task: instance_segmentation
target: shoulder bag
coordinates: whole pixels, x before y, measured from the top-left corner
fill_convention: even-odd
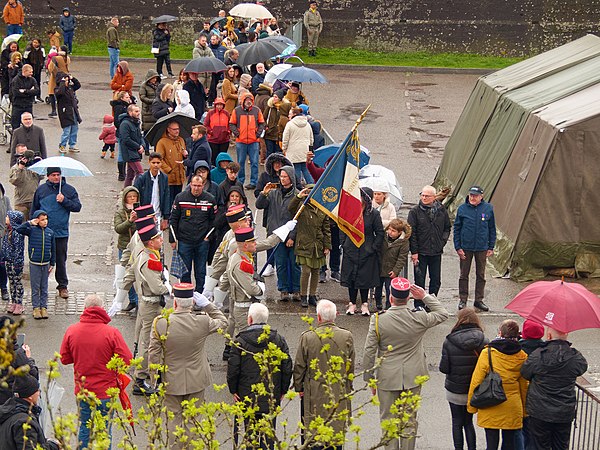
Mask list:
[[[492,353],[492,348],[488,346],[489,372],[481,383],[475,389],[471,398],[470,403],[471,406],[478,409],[483,409],[499,405],[507,400],[506,395],[503,388],[501,376],[496,372],[493,369],[491,353]]]

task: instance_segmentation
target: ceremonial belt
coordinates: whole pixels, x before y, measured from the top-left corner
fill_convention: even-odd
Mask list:
[[[160,302],[161,296],[146,296],[142,295],[142,300],[151,303],[156,303]]]
[[[249,308],[252,303],[253,302],[234,302],[234,306],[236,307],[243,308]]]

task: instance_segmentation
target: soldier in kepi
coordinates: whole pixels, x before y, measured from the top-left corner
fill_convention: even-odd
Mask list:
[[[141,364],[135,371],[135,382],[133,390],[133,395],[148,395],[157,392],[149,382],[148,365],[148,348],[150,340],[150,335],[153,321],[161,312],[166,303],[164,296],[170,295],[163,272],[163,267],[160,257],[160,252],[163,242],[162,233],[157,229],[156,225],[152,224],[138,231],[139,236],[144,245],[144,250],[135,258],[135,262],[127,271],[123,280],[123,289],[128,290],[134,282],[139,301],[136,330],[139,329],[138,344],[139,354],[144,358]]]

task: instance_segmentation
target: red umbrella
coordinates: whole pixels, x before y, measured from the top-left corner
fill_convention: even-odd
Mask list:
[[[511,310],[524,317],[566,333],[572,331],[589,328],[600,328],[600,298],[580,284],[574,283],[566,283],[560,280],[554,281],[540,281],[533,283],[521,291],[505,308]]]
[[[133,418],[131,401],[126,391],[127,387],[131,381],[131,378],[126,374],[122,373],[118,373],[117,378],[117,386],[120,390],[119,394],[119,398],[120,402],[130,421],[131,426],[134,434],[135,435],[134,423]]]

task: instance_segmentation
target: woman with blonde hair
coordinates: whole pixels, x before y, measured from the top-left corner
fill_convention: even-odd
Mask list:
[[[174,111],[175,105],[172,99],[174,90],[173,85],[169,84],[165,84],[162,88],[159,96],[154,99],[152,106],[152,113],[155,118],[159,119]]]

